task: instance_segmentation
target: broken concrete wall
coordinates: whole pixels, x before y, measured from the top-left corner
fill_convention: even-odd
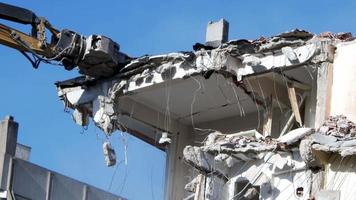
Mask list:
[[[238,199],[249,196],[256,196],[250,199],[308,199],[312,188],[311,173],[301,156],[299,150],[295,145],[303,138],[312,133],[312,129],[304,128],[300,128],[290,132],[279,139],[265,138],[255,131],[248,131],[231,134],[222,134],[218,132],[211,132],[204,142],[203,146],[187,146],[184,150],[184,160],[200,173],[208,177],[202,187],[209,188],[204,195],[207,196],[216,197],[216,199]],[[216,179],[207,179],[212,176]],[[220,192],[227,191],[224,193]]]
[[[273,155],[268,159],[266,154],[265,160],[251,161],[244,167],[230,171],[233,173],[237,173],[238,175],[232,178],[230,182],[230,194],[236,194],[237,191],[234,191],[236,182],[240,179],[247,179],[252,184],[260,187],[260,199],[278,199],[282,200],[287,199],[308,199],[309,187],[309,182],[307,180],[305,164],[300,158],[298,160],[298,152],[294,152],[293,154],[277,154]],[[295,188],[303,188],[303,195],[299,196],[294,195],[296,194]],[[231,195],[229,199],[232,199]]]
[[[356,157],[355,155],[347,157],[342,157],[338,154],[334,154],[329,157],[328,163],[325,169],[325,181],[323,187],[325,190],[338,191],[340,194],[340,200],[346,200],[355,198],[356,192],[355,186],[356,184],[356,170],[355,165],[356,161]]]
[[[205,185],[206,189],[205,194],[206,199],[219,199],[224,200],[235,199],[239,199],[248,194],[248,190],[244,189],[250,186],[254,186],[258,188],[258,198],[272,200],[278,199],[282,200],[287,199],[309,199],[309,194],[311,181],[307,174],[307,169],[304,162],[298,156],[298,152],[296,151],[292,154],[287,153],[277,154],[266,154],[264,160],[252,160],[245,162],[236,162],[230,169],[226,168],[227,172],[225,177],[213,175],[208,176],[211,180],[207,179]],[[302,188],[302,193],[298,196],[296,193],[296,188]],[[240,190],[236,187],[239,182],[242,182],[242,188],[245,190]],[[218,165],[216,160],[216,165]]]
[[[355,194],[350,186],[355,184],[353,180],[355,172],[354,168],[356,143],[356,124],[349,120],[344,116],[333,116],[324,121],[323,125],[317,129],[315,133],[310,135],[301,142],[300,149],[304,149],[302,152],[303,159],[311,169],[314,169],[311,177],[312,183],[312,191],[311,195],[317,199],[328,196],[328,199],[333,199],[335,194],[336,199],[348,199]]]

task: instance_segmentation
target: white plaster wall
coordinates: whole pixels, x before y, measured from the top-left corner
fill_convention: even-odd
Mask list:
[[[284,200],[288,199],[289,200],[307,200],[309,196],[308,188],[308,179],[305,171],[295,173],[291,172],[292,173],[286,173],[282,175],[276,176],[273,180],[273,184],[278,190],[270,197],[272,198],[265,198],[267,199]],[[300,187],[304,188],[304,192],[302,197],[298,197],[296,194],[296,190],[299,186]]]
[[[329,160],[330,163],[326,166],[325,180],[324,189],[331,190],[339,190],[341,193],[340,200],[351,200],[355,199],[356,195],[356,170],[355,166],[356,160],[356,156],[346,157],[343,159],[338,155],[333,155]]]
[[[304,168],[305,164],[301,160],[298,152],[294,152],[293,156],[287,153],[283,154],[275,154],[267,160],[262,160],[250,161],[246,163],[242,163],[238,164],[231,170],[230,174],[236,174],[226,185],[230,194],[224,199],[233,199],[235,182],[240,179],[248,179],[252,184],[261,186],[261,190],[260,192],[262,200],[307,200],[309,197],[309,185],[310,181],[305,170],[300,170],[294,171],[292,170]],[[304,195],[301,197],[294,195],[296,190],[299,186],[304,188]],[[291,168],[286,166],[293,166],[291,171],[281,174],[274,174]],[[273,186],[271,191],[268,185]]]
[[[248,130],[257,129],[262,126],[262,118],[263,114],[261,110],[259,115],[257,112],[253,113],[249,113],[244,116],[237,115],[229,118],[215,120],[198,124],[197,123],[196,128],[205,129],[211,129],[219,131],[224,134],[230,134]],[[196,141],[202,141],[207,137],[209,133],[206,134],[198,133],[195,138]]]
[[[336,54],[333,67],[333,80],[332,91],[330,115],[337,115],[342,114],[348,117],[352,121],[356,122],[356,89],[355,85],[356,75],[356,41],[351,42],[338,44],[337,47]]]

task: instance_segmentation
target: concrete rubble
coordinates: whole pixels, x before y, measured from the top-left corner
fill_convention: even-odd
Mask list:
[[[254,130],[250,131],[246,131],[234,134],[223,134],[217,131],[210,133],[202,146],[186,146],[183,152],[184,160],[203,175],[208,177],[213,176],[219,177],[224,183],[222,187],[228,187],[229,180],[234,178],[236,174],[231,172],[238,163],[256,162],[256,165],[262,165],[267,163],[273,157],[274,162],[271,162],[272,170],[262,170],[262,175],[269,179],[278,174],[278,169],[285,169],[287,165],[293,169],[289,169],[291,174],[295,170],[306,170],[311,169],[315,171],[322,170],[321,159],[320,161],[312,150],[339,153],[342,157],[356,155],[356,142],[355,133],[356,127],[354,123],[348,120],[345,116],[339,115],[340,116],[330,117],[325,121],[321,127],[316,130],[309,128],[298,128],[277,139],[263,136]],[[279,156],[291,151],[295,151],[294,156],[299,155],[301,160],[295,159],[284,159]],[[185,189],[190,192],[195,192],[196,185],[198,184],[196,178],[186,185]],[[325,196],[329,191],[319,191],[315,196]],[[248,188],[243,195],[247,196],[252,192],[253,188]],[[211,194],[217,191],[210,190],[205,192]],[[263,160],[264,164],[259,164],[256,160]],[[257,180],[251,180],[250,184],[254,185]],[[244,197],[246,199],[255,199],[252,197],[248,198]],[[266,185],[261,184],[261,189]],[[299,165],[299,167],[294,166]]]
[[[237,162],[243,162],[260,159],[263,159],[269,152],[286,151],[290,150],[287,145],[291,146],[297,143],[307,135],[311,133],[311,129],[301,128],[292,131],[284,137],[280,139],[276,139],[269,137],[264,137],[255,130],[226,135],[219,132],[214,132],[209,134],[204,144],[198,147],[194,146],[186,146],[183,152],[184,158],[185,161],[201,171],[205,173],[210,173],[215,170],[218,170],[220,162],[223,167],[228,168],[232,167]]]
[[[312,137],[313,144],[312,147],[315,150],[339,153],[343,157],[352,155],[356,155],[356,124],[349,120],[344,116],[341,115],[333,117],[329,117],[324,123]]]
[[[112,147],[110,143],[111,142],[104,142],[103,145],[103,151],[105,158],[106,164],[108,167],[112,166],[116,164],[116,156],[115,151]]]
[[[258,198],[258,193],[265,193],[262,199],[274,199],[273,192],[268,192],[273,186],[267,180],[275,179],[272,177],[285,173],[286,168],[291,174],[295,171],[302,171],[307,169],[305,164],[297,159],[295,160],[288,156],[292,155],[296,156],[299,152],[294,149],[298,146],[301,140],[313,133],[311,128],[300,128],[290,132],[280,139],[276,139],[269,137],[264,137],[255,130],[226,135],[219,132],[213,132],[209,134],[202,146],[189,146],[185,147],[183,154],[186,162],[197,170],[203,175],[213,180],[219,179],[222,182],[220,187],[229,190],[230,181],[236,178],[236,167],[240,165],[239,170],[243,171],[246,170],[245,178],[247,178],[252,186],[257,185],[261,185],[261,192],[253,187],[246,187],[244,191],[239,198],[233,197],[239,199],[253,199]],[[217,195],[217,190],[215,182],[215,187],[206,188],[206,195],[215,196],[211,199],[222,199],[221,192]],[[196,186],[196,178],[189,183],[184,187],[190,192],[196,192],[192,189],[192,185]],[[251,167],[243,168],[250,163]],[[290,154],[291,151],[295,153]],[[246,174],[251,173],[251,175]]]

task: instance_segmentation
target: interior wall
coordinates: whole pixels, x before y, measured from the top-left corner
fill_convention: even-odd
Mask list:
[[[259,112],[249,113],[244,116],[237,115],[233,117],[226,118],[198,124],[197,123],[196,128],[205,129],[211,129],[219,131],[224,134],[230,134],[248,130],[256,129],[258,131],[262,134],[263,122],[263,112],[261,109]],[[277,138],[279,137],[281,131],[292,112],[287,112],[287,110],[283,108],[276,107],[273,109],[272,130],[272,137]],[[201,131],[200,134],[196,134],[195,139],[198,142],[202,142],[209,133],[204,134]],[[198,132],[200,131],[195,131]]]
[[[196,128],[203,129],[211,129],[219,131],[224,134],[230,134],[253,129],[257,129],[262,126],[262,124],[263,114],[261,110],[259,113],[255,112],[256,113],[249,113],[243,116],[237,115],[232,117],[221,119],[211,121],[202,123],[195,125]],[[201,141],[209,134],[199,134],[199,131],[195,131],[197,132],[195,139],[197,141]]]

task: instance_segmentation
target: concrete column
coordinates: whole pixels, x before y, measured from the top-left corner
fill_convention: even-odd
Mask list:
[[[206,45],[214,47],[217,47],[224,43],[228,42],[229,23],[226,20],[222,19],[216,22],[209,22],[207,27],[206,36]]]
[[[49,170],[47,173],[46,191],[46,200],[50,200],[51,199],[51,195],[52,181],[52,174]]]
[[[15,156],[17,140],[18,123],[13,120],[15,119],[11,116],[6,116],[5,119],[0,122],[0,189],[5,190],[7,189],[8,176],[9,172],[9,162],[11,162],[11,158]]]
[[[320,127],[330,114],[330,110],[331,90],[332,83],[333,69],[333,64],[328,62],[323,62],[318,69],[317,84],[317,89],[316,106],[315,119],[315,123],[314,127]]]
[[[11,116],[6,116],[5,119],[0,122],[0,153],[3,154],[8,154],[12,156],[15,156],[17,140],[18,124],[19,123],[15,122],[13,117]]]
[[[88,186],[86,185],[84,185],[83,188],[82,200],[87,200],[88,190]]]

